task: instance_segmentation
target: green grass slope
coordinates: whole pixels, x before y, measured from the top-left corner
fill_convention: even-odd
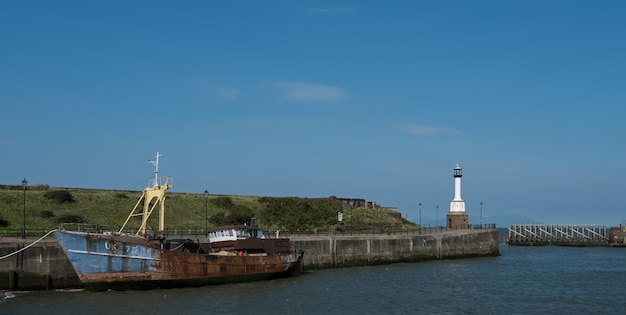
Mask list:
[[[232,195],[208,195],[193,193],[180,193],[166,192],[165,209],[165,224],[167,229],[202,229],[206,226],[244,223],[252,217],[257,217],[257,223],[265,229],[277,229],[293,231],[307,231],[317,229],[418,229],[418,226],[403,219],[397,211],[384,208],[373,209],[357,208],[345,208],[334,198],[264,197]],[[26,200],[26,230],[47,230],[56,228],[62,223],[82,223],[102,226],[107,230],[118,230],[142,195],[142,191],[103,190],[70,188],[53,188],[45,185],[27,187],[25,194]],[[0,186],[0,230],[22,230],[24,214],[24,192],[21,186]],[[158,228],[158,206],[147,224],[154,229]],[[138,228],[139,220],[131,220],[127,227]],[[338,222],[338,212],[343,212],[343,222]]]

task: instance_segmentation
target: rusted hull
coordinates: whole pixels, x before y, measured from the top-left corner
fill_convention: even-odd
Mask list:
[[[84,288],[91,291],[118,290],[145,290],[161,288],[170,288],[197,287],[201,286],[254,281],[275,279],[288,277],[292,275],[292,272],[282,272],[276,273],[254,274],[233,276],[218,276],[207,278],[179,279],[161,280],[128,280],[123,277],[113,276],[104,281],[100,280],[96,281],[82,282]]]
[[[299,266],[304,253],[293,251],[274,255],[256,256],[219,255],[211,253],[201,253],[199,246],[196,252],[181,251],[182,246],[172,249],[160,248],[142,238],[130,236],[108,235],[61,231],[55,233],[60,245],[66,254],[85,288],[92,290],[117,289],[140,289],[180,287],[270,279],[289,276]]]

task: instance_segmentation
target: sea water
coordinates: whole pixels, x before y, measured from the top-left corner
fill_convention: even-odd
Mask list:
[[[81,290],[41,291],[8,293],[6,298],[0,302],[0,314],[270,314],[618,314],[626,312],[626,248],[587,247],[581,248],[548,246],[542,247],[510,247],[502,244],[499,257],[489,257],[309,271],[285,279],[193,288],[158,290],[90,292]]]

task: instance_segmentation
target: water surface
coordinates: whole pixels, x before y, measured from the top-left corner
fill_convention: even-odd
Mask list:
[[[501,245],[499,257],[463,259],[311,271],[286,279],[194,288],[140,291],[118,291],[98,292],[78,291],[20,292],[0,303],[0,314],[257,314],[481,314],[597,314],[622,313],[626,308],[624,289],[626,282],[626,248],[516,247]]]

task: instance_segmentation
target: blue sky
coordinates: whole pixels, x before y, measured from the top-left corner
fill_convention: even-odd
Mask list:
[[[626,114],[626,1],[103,1],[7,1],[0,1],[0,151],[0,184],[18,184],[25,177],[30,183],[64,187],[141,190],[153,174],[148,159],[161,152],[160,175],[174,176],[175,192],[281,196],[362,198],[396,208],[415,222],[418,218],[418,203],[422,203],[422,219],[435,218],[437,204],[443,219],[454,196],[453,168],[458,162],[464,171],[462,194],[471,223],[479,222],[479,203],[483,201],[483,217],[517,215],[548,223],[603,223],[617,226],[626,216],[624,201]]]

